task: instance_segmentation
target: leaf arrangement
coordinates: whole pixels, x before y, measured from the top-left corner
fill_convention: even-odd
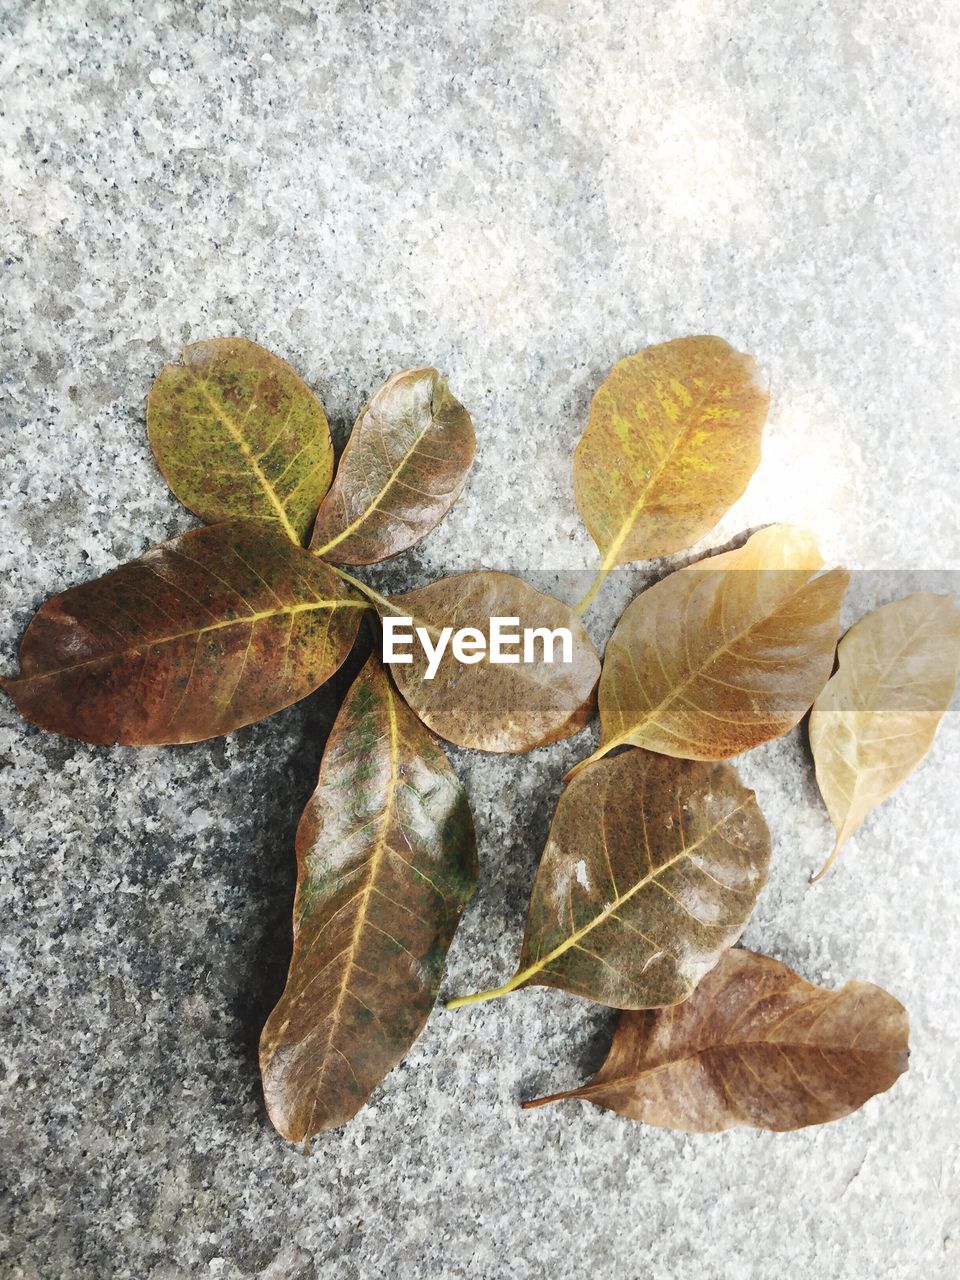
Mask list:
[[[504,572],[464,573],[388,598],[345,570],[396,556],[427,535],[460,497],[476,448],[472,420],[434,368],[400,371],[389,378],[360,413],[337,469],[323,406],[285,361],[242,338],[194,343],[160,373],[148,397],[147,428],[154,455],[174,494],[206,523],[107,575],[52,598],[37,611],[22,640],[20,676],[0,681],[23,715],[43,728],[91,743],[190,743],[233,731],[307,696],[336,672],[352,649],[364,618],[406,617],[437,643],[454,628],[484,626],[492,616],[517,618],[524,627],[570,630],[570,661],[497,665],[444,650],[431,674],[423,652],[387,671],[374,652],[349,690],[325,747],[318,783],[298,826],[293,952],[285,990],[262,1032],[260,1058],[267,1112],[280,1134],[296,1142],[348,1122],[419,1035],[437,998],[447,952],[477,879],[477,850],[468,800],[438,739],[487,752],[523,752],[573,735],[592,719],[599,683],[600,746],[565,779],[535,881],[516,973],[500,987],[448,1001],[457,1008],[535,985],[558,988],[621,1010],[607,1062],[586,1086],[523,1105],[580,1097],[649,1124],[708,1133],[741,1124],[780,1131],[837,1119],[891,1086],[907,1064],[907,1014],[892,996],[864,982],[826,993],[774,960],[735,947],[767,876],[771,839],[756,800],[727,759],[792,729],[807,713],[818,782],[838,837],[833,854],[924,757],[953,693],[960,654],[960,612],[949,598],[921,593],[887,605],[857,623],[836,647],[847,574],[825,567],[811,535],[783,525],[760,529],[740,547],[664,576],[627,607],[600,660],[580,619],[612,567],[686,549],[708,532],[744,490],[757,465],[768,402],[751,360],[715,337],[691,337],[651,347],[618,363],[598,390],[574,462],[574,497],[601,554],[595,584],[574,609]]]

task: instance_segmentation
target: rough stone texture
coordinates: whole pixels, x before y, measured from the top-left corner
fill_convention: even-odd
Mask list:
[[[341,438],[365,396],[397,366],[435,362],[474,415],[481,448],[463,500],[430,539],[379,577],[399,585],[482,564],[517,569],[574,600],[596,558],[571,501],[570,460],[593,389],[613,360],[645,343],[691,332],[716,332],[757,355],[774,391],[763,463],[747,494],[706,545],[778,517],[811,525],[830,556],[866,570],[959,568],[960,267],[956,207],[960,146],[960,12],[936,1],[473,2],[132,4],[6,1],[1,5],[3,265],[1,659],[14,670],[16,638],[46,595],[107,569],[192,522],[166,491],[145,446],[144,394],[160,366],[187,339],[242,333],[285,355],[321,394]],[[287,964],[295,830],[344,678],[303,705],[215,743],[171,750],[97,750],[36,732],[0,705],[2,857],[3,1274],[15,1277],[490,1277],[954,1277],[960,1254],[960,1087],[956,1009],[960,723],[952,713],[923,769],[862,828],[825,884],[806,884],[831,839],[799,733],[741,761],[774,830],[775,868],[745,939],[817,981],[876,980],[905,1001],[912,1016],[912,1069],[894,1090],[841,1123],[795,1134],[694,1137],[647,1129],[578,1103],[523,1115],[520,1096],[578,1082],[604,1055],[611,1013],[546,990],[431,1019],[424,1036],[356,1120],[302,1154],[268,1128],[259,1095],[254,1046]],[[482,883],[450,956],[449,991],[500,981],[512,970],[532,874],[564,769],[591,747],[592,733],[516,760],[453,752],[476,807]],[[599,641],[649,572],[616,574],[589,620]],[[905,589],[898,575],[861,573],[846,620]]]

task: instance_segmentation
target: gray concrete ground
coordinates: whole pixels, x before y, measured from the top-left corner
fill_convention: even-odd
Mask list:
[[[145,446],[144,395],[161,364],[192,338],[244,333],[287,357],[321,393],[341,440],[365,395],[398,366],[435,362],[475,416],[480,454],[461,503],[429,540],[381,575],[394,586],[482,565],[516,569],[573,601],[597,560],[571,500],[570,461],[593,390],[612,361],[642,345],[685,333],[716,332],[759,358],[774,397],[761,469],[707,547],[769,520],[790,519],[817,531],[826,556],[860,569],[846,619],[902,591],[898,569],[960,569],[956,484],[960,460],[960,269],[956,210],[960,157],[960,10],[940,3],[699,0],[561,3],[130,4],[2,1],[0,19],[3,298],[0,636],[6,672],[29,614],[49,594],[108,569],[193,522],[166,491]],[[952,712],[924,768],[862,828],[825,884],[806,883],[831,841],[800,732],[741,760],[774,831],[774,870],[744,939],[818,981],[874,980],[905,1001],[913,1020],[911,1070],[894,1089],[842,1123],[789,1135],[688,1136],[648,1129],[582,1104],[520,1113],[520,1096],[578,1082],[604,1054],[611,1013],[550,991],[453,1013],[436,1012],[416,1047],[346,1130],[319,1138],[309,1156],[286,1146],[265,1122],[254,1059],[258,1030],[284,979],[293,881],[292,838],[345,677],[301,705],[219,742],[168,750],[95,749],[37,732],[0,704],[2,862],[3,1275],[14,1277],[222,1278],[531,1277],[954,1277],[960,1265],[960,1087],[956,1007],[960,719]],[[564,769],[591,748],[593,732],[521,759],[452,752],[476,809],[482,883],[449,958],[449,991],[500,981],[512,970],[533,870]],[[589,623],[599,643],[649,573],[633,569],[611,579]]]

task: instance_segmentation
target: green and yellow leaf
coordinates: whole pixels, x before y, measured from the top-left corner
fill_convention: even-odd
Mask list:
[[[208,524],[237,517],[275,518],[291,541],[304,542],[333,475],[333,449],[327,420],[321,403],[287,363],[260,346],[243,338],[224,338],[200,342],[183,348],[182,363],[165,365],[148,396],[147,421],[149,440],[160,469],[176,497]]]

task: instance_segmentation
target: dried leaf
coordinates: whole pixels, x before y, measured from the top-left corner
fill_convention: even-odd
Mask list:
[[[785,733],[801,719],[829,677],[839,626],[839,609],[849,576],[840,570],[813,577],[823,563],[811,536],[784,525],[761,529],[740,549],[712,557],[674,573],[641,594],[626,610],[606,648],[599,693],[602,739],[594,760],[620,745],[631,744],[670,755],[696,759],[725,759]]]
[[[476,450],[472,420],[434,368],[423,368],[396,373],[378,390],[358,418],[339,464],[336,478],[319,511],[311,542],[313,553],[340,564],[359,565],[384,560],[412,546],[439,523],[459,497]]]
[[[602,555],[602,569],[686,549],[708,532],[743,492],[760,459],[760,439],[769,404],[768,394],[759,386],[754,361],[715,336],[683,338],[650,347],[617,363],[594,396],[589,421],[574,457],[574,487],[577,506]]]
[[[304,697],[334,673],[351,649],[366,602],[355,597],[333,570],[287,539],[276,520],[236,520],[191,531],[155,548],[141,558],[47,601],[32,619],[21,644],[21,677],[0,681],[24,716],[43,728],[88,742],[139,745],[192,742],[216,736],[261,719]]]
[[[590,1082],[580,1088],[523,1103],[528,1108],[567,1098],[588,1100],[646,1124],[690,1132],[717,1132],[741,1125],[782,1132],[835,1120],[857,1110],[871,1097],[890,1088],[908,1066],[908,1018],[901,1004],[878,986],[852,981],[836,993],[806,982],[782,963],[746,950],[728,950],[686,1003],[659,1011],[625,1012],[619,1018],[608,1058]]]
[[[449,1002],[452,1008],[533,985],[557,987],[617,1008],[657,1008],[683,1001],[743,930],[766,878],[770,854],[770,836],[752,791],[743,787],[733,766],[680,761],[633,749],[589,768],[572,782],[561,795],[534,884],[518,971],[503,987]]]
[[[600,662],[588,634],[569,607],[508,573],[485,571],[448,577],[389,600],[391,613],[413,618],[413,626],[425,628],[436,646],[443,628],[476,628],[486,636],[491,617],[519,619],[519,632],[526,628],[568,629],[572,640],[572,662],[562,662],[559,643],[552,662],[543,661],[545,646],[538,640],[534,647],[535,661],[503,665],[484,660],[467,666],[458,661],[448,643],[433,679],[425,679],[429,663],[420,644],[412,645],[410,664],[391,663],[391,671],[401,693],[420,719],[443,738],[461,746],[502,753],[522,752],[566,738],[580,730],[591,717]]]
[[[376,657],[371,657],[347,696],[327,742],[317,787],[302,817],[297,835],[298,881],[294,913],[294,950],[285,990],[262,1032],[260,1057],[266,1103],[273,1124],[285,1138],[296,1141],[348,1122],[419,1035],[434,1003],[442,975],[446,953],[478,876],[473,824],[466,796],[441,748],[397,697]]]
[[[176,497],[205,521],[211,523],[235,517],[276,518],[292,541],[303,542],[333,475],[333,448],[323,406],[287,363],[258,345],[240,337],[202,341],[182,349],[182,364],[164,366],[149,395],[147,410],[148,436],[160,469]]]
[[[960,611],[949,597],[920,592],[882,607],[853,626],[839,643],[839,667],[815,702],[810,720],[810,741],[816,767],[818,783],[837,834],[834,850],[816,879],[832,866],[844,841],[858,829],[871,809],[882,802],[908,777],[926,755],[956,687],[958,661],[960,657]]]

